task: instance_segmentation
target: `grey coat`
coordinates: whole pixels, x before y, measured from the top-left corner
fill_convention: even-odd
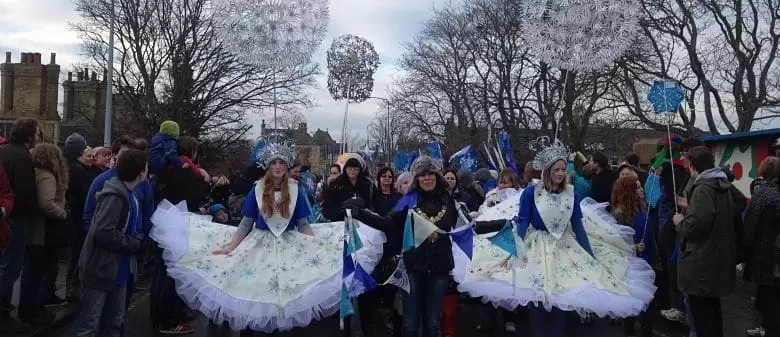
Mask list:
[[[128,224],[130,208],[129,199],[130,195],[126,187],[116,176],[115,177],[106,182],[102,190],[96,194],[96,204],[94,216],[83,246],[79,262],[79,271],[82,282],[87,287],[104,291],[110,291],[116,288],[116,279],[123,256],[135,254],[141,250],[141,241],[136,238],[132,238],[126,235]],[[134,274],[134,259],[130,259],[131,263],[131,274]]]

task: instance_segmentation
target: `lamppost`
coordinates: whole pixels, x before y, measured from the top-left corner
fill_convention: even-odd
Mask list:
[[[112,83],[114,67],[113,62],[115,18],[115,0],[110,0],[110,9],[111,13],[110,16],[109,39],[107,68],[106,83],[106,89],[104,125],[104,144],[107,148],[111,146],[112,123],[113,115],[113,92]]]
[[[387,110],[386,138],[386,150],[385,154],[386,160],[386,165],[390,168],[391,162],[390,154],[392,149],[391,144],[391,124],[390,105],[390,101],[386,98],[371,96],[370,99],[376,99],[384,101],[386,106]]]

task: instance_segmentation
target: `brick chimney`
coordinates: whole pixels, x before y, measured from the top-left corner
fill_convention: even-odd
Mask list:
[[[51,53],[50,56],[50,63],[48,63],[52,65],[56,64],[56,53]]]
[[[28,63],[28,53],[24,52],[22,52],[20,56],[20,63],[24,64]]]
[[[31,63],[38,65],[41,64],[41,57],[42,57],[41,53],[34,53],[33,60],[35,60]]]
[[[73,74],[70,70],[67,74],[67,81],[72,81],[73,77]]]
[[[9,52],[6,52],[5,64],[6,63],[11,63],[11,58],[12,54],[9,50]]]

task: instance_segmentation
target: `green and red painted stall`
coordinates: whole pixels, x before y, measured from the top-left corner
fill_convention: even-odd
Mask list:
[[[751,183],[757,176],[758,165],[771,153],[771,145],[780,135],[780,128],[772,129],[728,134],[724,135],[707,136],[699,137],[703,142],[712,149],[715,156],[715,162],[716,166],[724,166],[729,168],[735,175],[734,185],[742,191],[746,197],[750,198],[750,192],[749,188]]]

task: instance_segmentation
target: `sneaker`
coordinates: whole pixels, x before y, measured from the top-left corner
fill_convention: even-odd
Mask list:
[[[516,332],[516,328],[514,323],[512,322],[505,322],[505,332],[510,333],[514,333]]]
[[[48,308],[57,307],[59,307],[67,305],[68,303],[67,301],[55,296],[47,302],[44,306]]]
[[[160,334],[169,335],[180,335],[191,334],[196,331],[187,323],[183,322],[174,326],[166,328],[160,328],[159,331]]]
[[[765,335],[765,330],[763,327],[759,326],[759,327],[752,329],[750,329],[746,330],[746,334],[749,336],[754,337],[764,337]]]
[[[673,308],[672,309],[662,310],[661,311],[661,315],[668,320],[676,322],[685,323],[687,322],[687,315],[683,312],[677,309]]]

